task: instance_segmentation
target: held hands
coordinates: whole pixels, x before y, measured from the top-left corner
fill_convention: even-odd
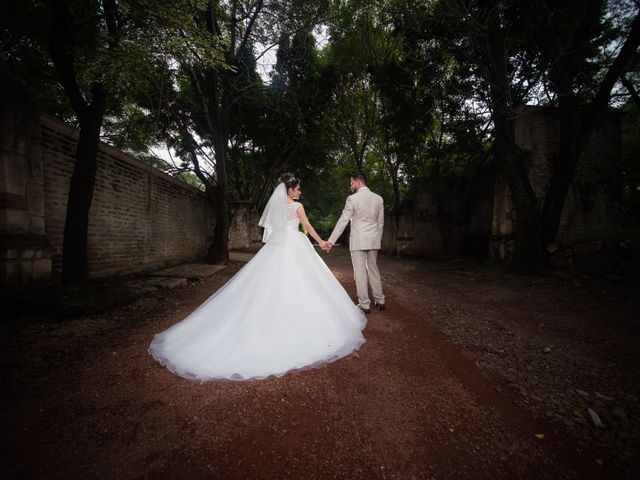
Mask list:
[[[325,241],[321,239],[318,242],[318,244],[322,250],[323,250],[328,253],[329,253],[331,249],[334,246],[329,242]]]

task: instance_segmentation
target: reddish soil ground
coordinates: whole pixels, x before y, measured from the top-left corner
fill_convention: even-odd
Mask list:
[[[367,341],[358,354],[323,367],[260,381],[194,383],[173,375],[152,360],[146,351],[153,335],[184,318],[236,272],[238,264],[186,287],[154,294],[103,314],[59,321],[40,316],[2,324],[2,409],[4,478],[172,478],[269,479],[273,478],[414,479],[532,479],[634,478],[637,446],[638,344],[637,304],[622,293],[599,293],[562,284],[505,275],[494,268],[467,262],[438,263],[385,258],[380,259],[387,296],[387,311],[371,313],[365,333]],[[355,294],[348,252],[336,250],[324,258],[350,294]],[[586,412],[589,405],[601,413],[606,434],[598,434]],[[608,402],[627,422],[606,415]],[[588,390],[573,403],[572,395],[582,387]]]

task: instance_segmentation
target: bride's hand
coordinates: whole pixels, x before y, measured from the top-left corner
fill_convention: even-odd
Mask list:
[[[321,239],[318,243],[318,245],[319,245],[321,249],[325,250],[326,248],[326,241],[322,240]]]

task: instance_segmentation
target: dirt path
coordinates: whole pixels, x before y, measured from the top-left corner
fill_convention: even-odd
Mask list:
[[[146,350],[153,335],[182,319],[238,270],[231,267],[204,281],[143,299],[104,314],[56,323],[44,318],[2,325],[2,418],[4,440],[2,470],[12,478],[342,478],[346,479],[547,478],[631,478],[635,458],[622,463],[609,460],[607,451],[590,451],[550,416],[536,415],[536,408],[525,405],[517,390],[506,385],[500,364],[474,357],[472,343],[455,333],[465,315],[478,316],[478,326],[504,308],[506,295],[518,296],[518,286],[495,280],[494,297],[488,294],[486,277],[482,283],[485,291],[479,296],[468,295],[469,270],[457,275],[452,266],[428,272],[419,262],[382,259],[389,310],[370,314],[365,343],[359,354],[318,369],[294,373],[278,379],[241,383],[223,382],[196,384],[175,376],[152,361]],[[338,252],[328,257],[328,264],[350,293],[354,292],[347,252]],[[501,321],[510,322],[508,308]]]

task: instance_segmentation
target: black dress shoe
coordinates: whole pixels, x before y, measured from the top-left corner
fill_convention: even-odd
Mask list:
[[[358,305],[358,307],[362,312],[366,314],[370,314],[371,313],[371,309],[364,308]]]
[[[381,303],[374,302],[374,307],[379,311],[384,311],[386,308],[384,303],[380,304]]]

